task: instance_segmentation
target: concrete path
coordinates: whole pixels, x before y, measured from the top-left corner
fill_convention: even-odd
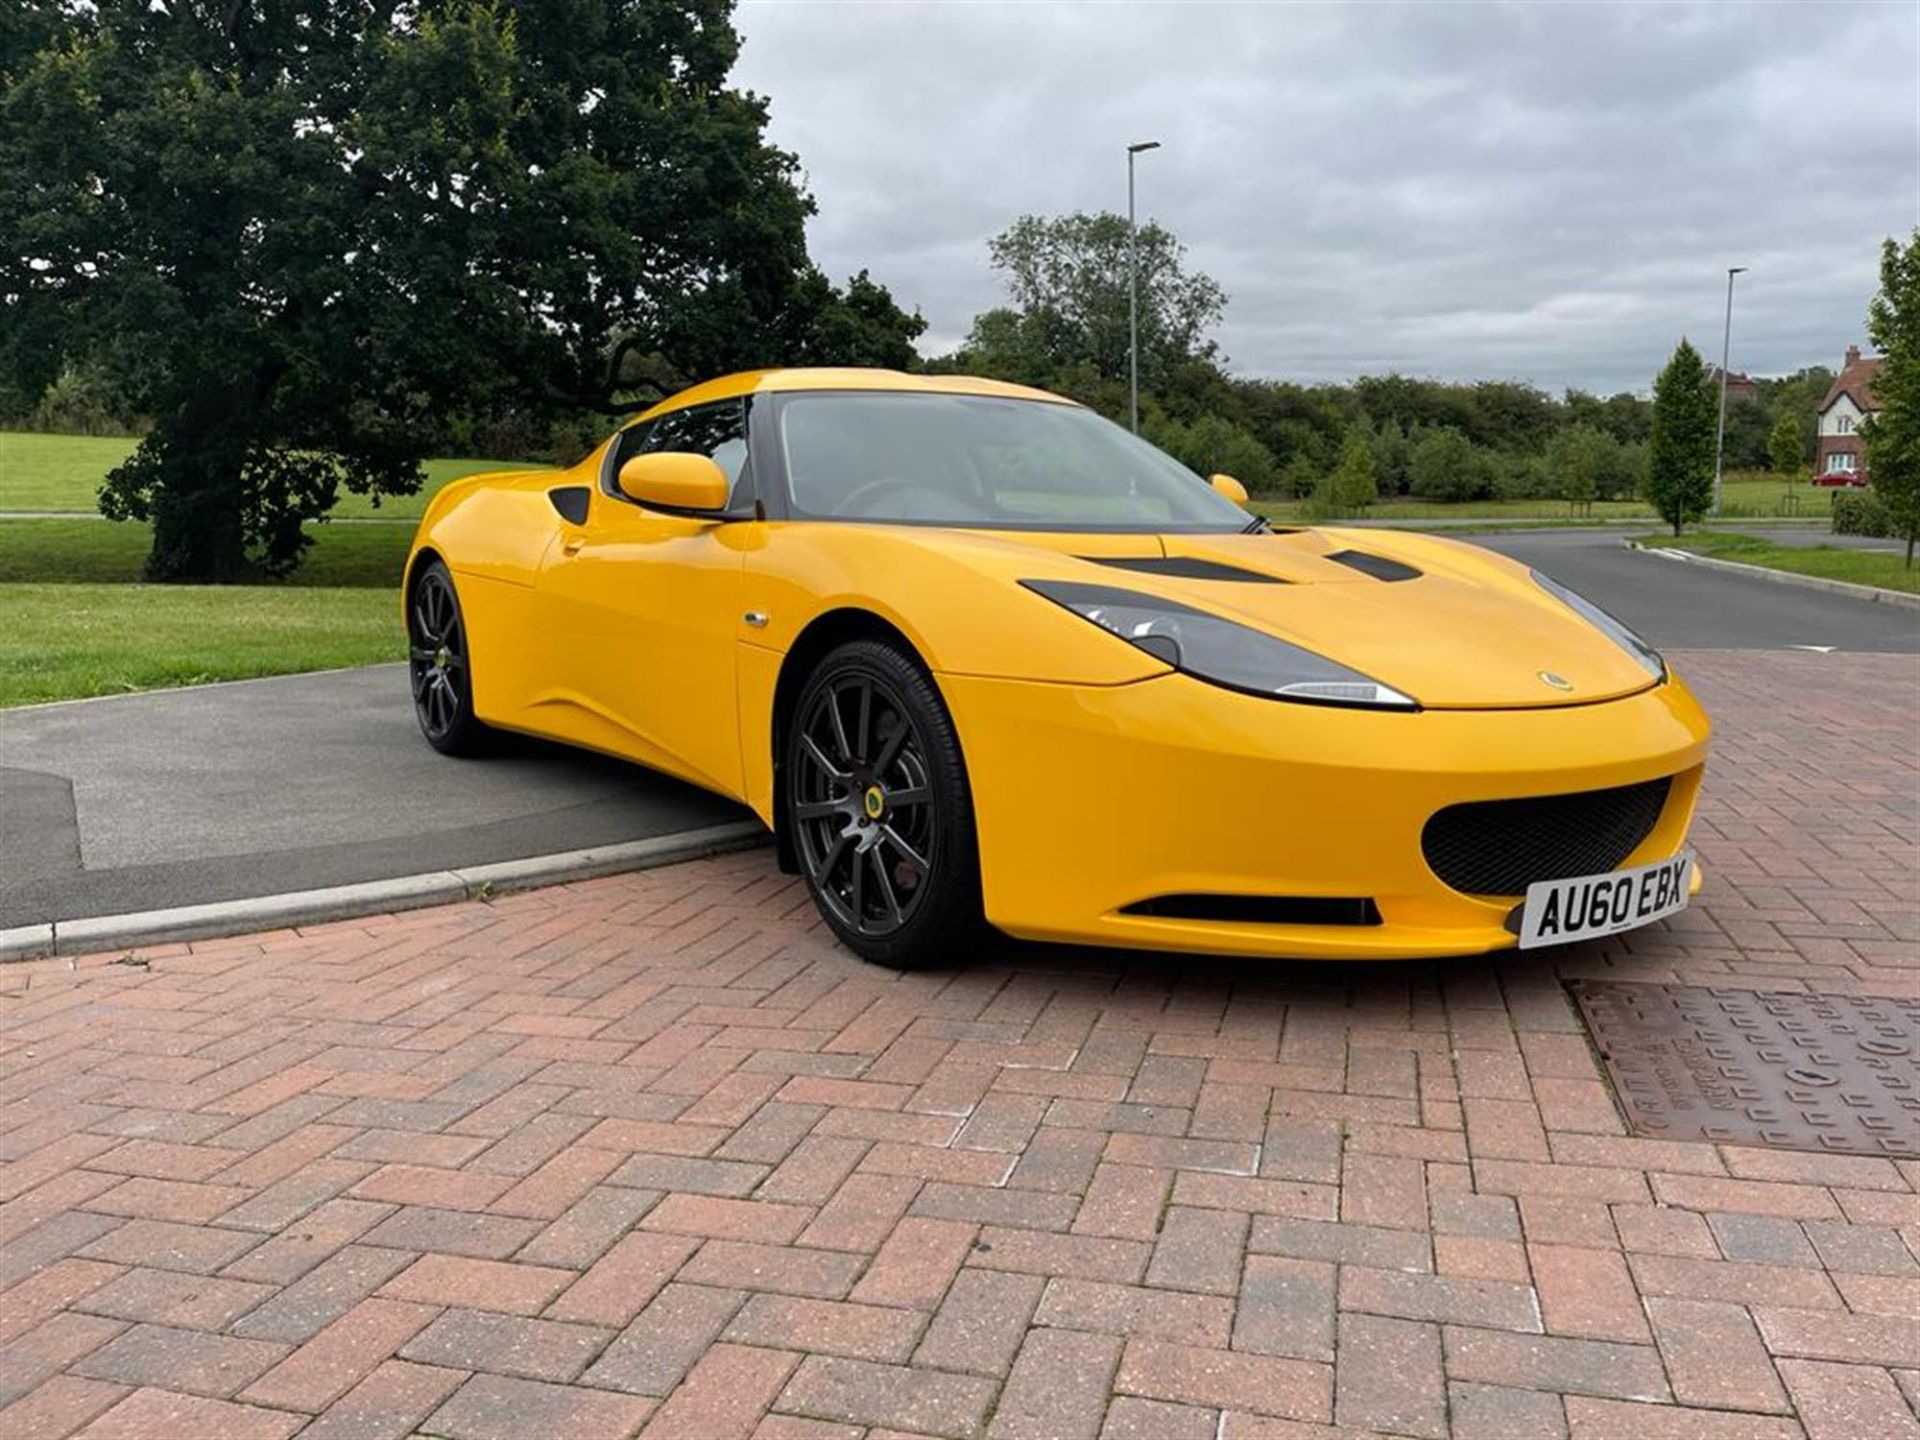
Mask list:
[[[415,727],[403,666],[388,666],[0,711],[0,928],[309,889],[481,864],[663,835],[746,818],[746,812],[704,792],[607,758],[530,741],[510,741],[504,754],[460,762],[434,754]]]

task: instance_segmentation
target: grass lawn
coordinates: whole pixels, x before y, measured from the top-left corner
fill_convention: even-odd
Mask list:
[[[1903,551],[1877,551],[1821,547],[1808,548],[1777,545],[1760,536],[1720,531],[1644,538],[1640,543],[1649,547],[1678,548],[1709,557],[1841,581],[1920,594],[1920,568],[1907,568]]]
[[[96,512],[96,493],[106,473],[134,447],[131,439],[0,431],[0,511]],[[1783,482],[1769,475],[1741,472],[1729,475],[1724,485],[1723,512],[1727,519],[1768,518],[1783,515],[1827,516],[1833,491],[1804,484],[1793,485],[1791,502]],[[1380,519],[1575,519],[1568,502],[1551,500],[1500,500],[1449,504],[1401,499],[1369,506],[1367,516]],[[426,480],[418,494],[387,499],[376,509],[367,497],[343,494],[333,513],[340,518],[418,519],[431,495],[450,480],[482,471],[509,468],[512,462],[463,458],[438,458],[425,461]],[[1654,518],[1654,510],[1641,500],[1596,501],[1587,519]],[[1297,522],[1306,518],[1301,501],[1260,499],[1255,507],[1271,519]]]
[[[95,496],[105,474],[133,448],[133,440],[0,432],[0,511],[75,512],[75,519],[0,520],[0,608],[8,622],[0,634],[0,706],[340,667],[403,658],[406,649],[395,597],[413,527],[433,490],[458,476],[503,467],[498,461],[432,459],[422,493],[373,507],[365,497],[346,496],[333,512],[336,518],[370,517],[403,523],[334,523],[311,526],[315,541],[299,569],[285,582],[227,588],[141,584],[151,528],[96,519]]]
[[[1377,503],[1367,508],[1363,518],[1406,520],[1436,519],[1551,520],[1565,523],[1657,517],[1653,507],[1641,500],[1595,501],[1586,516],[1576,516],[1569,502],[1559,500],[1519,499],[1449,503],[1396,499]],[[1744,474],[1727,478],[1723,485],[1723,519],[1771,518],[1794,515],[1824,518],[1830,514],[1832,490],[1797,483],[1790,490],[1776,477]],[[1262,499],[1254,507],[1270,519],[1297,523],[1308,519],[1303,501]]]
[[[1548,500],[1505,500],[1444,503],[1398,499],[1373,503],[1355,518],[1406,520],[1432,519],[1547,520],[1575,523],[1612,519],[1654,518],[1653,509],[1639,501],[1595,501],[1588,515],[1576,516],[1567,502]],[[1255,499],[1252,507],[1272,520],[1296,523],[1313,523],[1305,502],[1294,500]]]
[[[107,472],[127,456],[138,442],[125,438],[0,432],[0,511],[97,512],[96,496]],[[416,521],[434,492],[450,480],[482,471],[526,467],[495,460],[437,457],[425,462],[426,479],[419,492],[409,496],[387,498],[376,508],[368,497],[343,493],[333,512],[334,516]]]
[[[1789,487],[1777,477],[1763,474],[1728,476],[1723,485],[1722,518],[1728,520],[1801,516],[1830,518],[1834,488],[1797,483]]]
[[[74,518],[0,520],[0,610],[8,622],[0,636],[0,706],[401,659],[405,644],[394,601],[413,527],[410,523],[331,523],[312,526],[315,541],[302,565],[286,582],[232,587],[157,586],[140,583],[151,532],[146,525],[93,519],[96,492],[106,472],[133,447],[129,439],[0,432],[0,511],[72,512]],[[1848,551],[1779,549],[1747,535],[1705,534],[1686,538],[1700,549],[1723,540],[1777,554],[1778,560],[1731,552],[1729,557],[1914,590],[1916,572],[1899,572],[1898,558]],[[1448,505],[1395,500],[1369,509],[1374,518],[1485,520],[1491,524],[1577,523],[1566,502],[1519,500]],[[345,496],[333,515],[406,522],[418,519],[431,492],[457,476],[503,467],[499,461],[436,458],[421,493],[374,507],[363,497]],[[1771,477],[1740,478],[1725,486],[1728,516],[1778,514],[1783,486]],[[1593,519],[1652,518],[1642,501],[1594,504]],[[1831,493],[1799,486],[1803,514],[1826,514]],[[1264,502],[1256,508],[1279,521],[1302,519],[1298,502]]]
[[[413,528],[386,524],[319,525],[305,564],[286,582],[221,587],[152,585],[139,582],[150,536],[146,525],[79,519],[0,520],[0,654],[0,707],[403,659],[406,652],[396,594]]]
[[[79,519],[0,520],[0,584],[44,583],[67,584],[138,584],[150,543],[150,528],[143,523]],[[301,566],[288,579],[265,588],[377,587],[391,593],[399,585],[412,535],[412,526],[377,524],[323,524],[310,528],[315,538]],[[141,593],[164,593],[173,587],[144,588]],[[262,587],[232,587],[240,591]]]
[[[367,664],[405,658],[405,643],[395,595],[387,588],[125,586],[116,584],[26,584],[8,586],[3,601],[8,623],[0,629],[0,706]]]

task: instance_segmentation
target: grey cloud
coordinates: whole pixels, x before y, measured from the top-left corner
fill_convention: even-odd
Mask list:
[[[821,209],[809,232],[814,254],[836,275],[866,266],[931,322],[924,349],[949,349],[1001,294],[984,243],[1019,212],[1125,207],[1125,142],[1157,137],[1166,147],[1141,159],[1141,212],[1170,226],[1231,296],[1220,338],[1236,371],[1311,380],[1389,369],[1454,378],[1512,376],[1555,387],[1644,388],[1682,332],[1717,357],[1725,266],[1746,263],[1736,308],[1734,366],[1767,374],[1828,362],[1862,334],[1881,239],[1920,222],[1920,7],[1909,4],[932,4],[745,0],[736,17],[746,42],[738,80],[771,97],[774,140],[799,152]]]

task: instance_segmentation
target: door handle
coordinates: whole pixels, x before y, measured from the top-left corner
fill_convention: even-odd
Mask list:
[[[585,543],[584,537],[571,537],[563,540],[561,547],[563,555],[568,556],[576,555],[583,547]]]

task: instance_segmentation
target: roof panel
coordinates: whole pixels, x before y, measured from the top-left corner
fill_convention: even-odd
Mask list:
[[[637,421],[691,406],[755,393],[824,390],[899,391],[997,396],[1072,405],[1078,403],[1039,389],[983,377],[964,375],[916,374],[881,368],[841,367],[798,367],[741,372],[707,381],[672,395],[633,417]]]

